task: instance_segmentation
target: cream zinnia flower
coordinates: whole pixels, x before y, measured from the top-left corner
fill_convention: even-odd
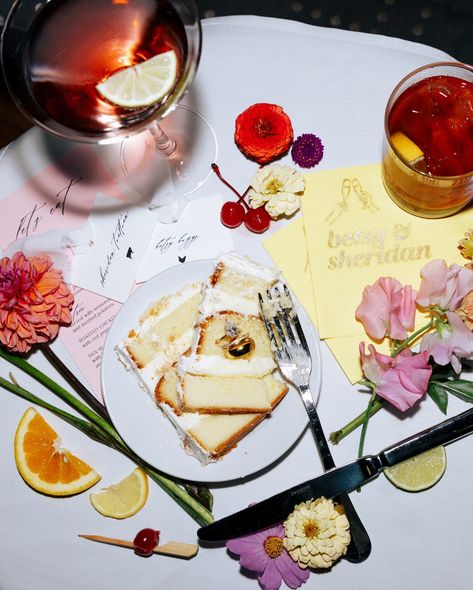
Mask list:
[[[303,502],[297,505],[284,524],[285,532],[284,546],[293,560],[297,562],[301,568],[329,568],[337,560],[346,553],[350,540],[349,524],[346,516],[342,511],[338,512],[332,500],[328,500],[322,497],[313,501]]]
[[[269,165],[258,170],[250,182],[251,188],[248,194],[248,200],[249,204],[253,209],[263,205],[273,219],[275,219],[283,215],[290,216],[300,208],[300,195],[305,191],[305,182],[304,177],[295,170],[287,166],[277,165]]]

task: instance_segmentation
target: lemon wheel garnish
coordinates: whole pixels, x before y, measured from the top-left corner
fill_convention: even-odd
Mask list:
[[[148,496],[148,479],[146,474],[142,468],[137,467],[132,473],[117,483],[109,486],[99,493],[90,493],[90,500],[92,505],[102,515],[113,518],[120,519],[131,517],[145,506]]]
[[[23,415],[18,425],[14,440],[14,455],[17,468],[24,480],[34,489],[45,494],[56,496],[66,496],[85,491],[100,480],[101,476],[97,473],[86,463],[62,447],[60,438],[47,422],[32,406]]]
[[[172,50],[154,56],[147,60],[119,71],[111,75],[107,79],[96,86],[97,91],[110,102],[123,107],[132,108],[151,105],[164,97],[173,87],[177,78],[178,64],[176,53]]]
[[[444,473],[446,468],[446,454],[443,446],[439,446],[432,449],[384,470],[385,476],[396,486],[406,491],[415,492],[424,490],[430,488],[440,480]]]
[[[424,158],[424,153],[418,145],[414,143],[411,139],[401,132],[395,132],[390,138],[392,144],[398,152],[407,162],[411,163],[415,163]]]

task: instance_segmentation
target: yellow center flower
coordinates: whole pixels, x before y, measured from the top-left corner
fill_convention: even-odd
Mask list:
[[[283,545],[283,539],[279,537],[275,536],[269,536],[265,541],[263,546],[266,553],[269,557],[274,558],[279,557],[282,553],[284,548]]]
[[[307,520],[304,526],[304,532],[305,536],[309,539],[316,537],[319,531],[319,528],[316,522],[317,521],[310,519],[312,520]]]
[[[293,560],[302,568],[329,568],[342,556],[346,553],[350,541],[349,524],[345,514],[339,511],[333,501],[322,497],[313,501],[302,502],[296,506],[284,524],[285,533],[284,546]]]
[[[276,194],[280,191],[283,186],[283,184],[279,179],[275,178],[273,178],[268,181],[265,187],[265,192],[268,194]]]

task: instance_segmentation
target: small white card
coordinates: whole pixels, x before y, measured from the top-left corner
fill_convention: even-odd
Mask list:
[[[191,200],[175,223],[169,224],[157,223],[153,234],[143,263],[136,278],[136,282],[143,282],[162,271],[175,265],[199,259],[213,259],[221,252],[230,251],[234,249],[232,234],[231,230],[222,225],[220,218],[220,212],[223,202],[220,195],[213,195],[195,200]]]
[[[148,210],[138,207],[125,207],[123,203],[111,198],[98,192],[95,199],[94,205],[89,218],[94,230],[94,245],[84,256],[74,256],[71,282],[76,285],[105,297],[123,303],[129,296],[152,235],[156,221],[154,215]]]

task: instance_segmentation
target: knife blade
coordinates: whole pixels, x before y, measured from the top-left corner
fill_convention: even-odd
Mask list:
[[[332,498],[345,492],[347,493],[375,479],[382,470],[440,445],[453,442],[473,432],[473,408],[421,432],[411,436],[385,449],[378,454],[365,456],[348,464],[328,471],[320,476],[302,483],[251,506],[199,529],[197,533],[200,540],[214,542],[219,542],[249,534],[283,522],[293,510],[297,503],[321,497]]]

